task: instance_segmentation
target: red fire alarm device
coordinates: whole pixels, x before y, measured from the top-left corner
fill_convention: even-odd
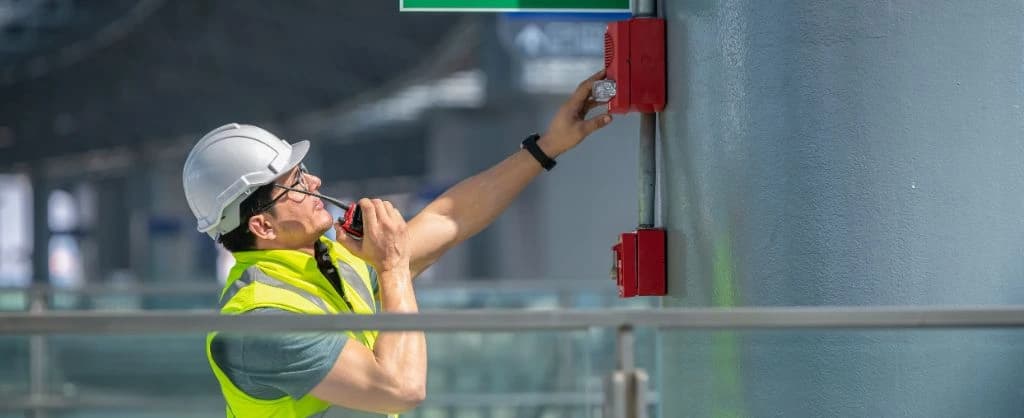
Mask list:
[[[663,296],[667,294],[666,236],[664,229],[645,228],[621,234],[619,242],[612,247],[614,259],[612,275],[617,284],[619,291],[619,296],[624,298],[636,296]]]
[[[609,98],[609,113],[627,113],[633,111],[648,113],[660,112],[664,109],[666,101],[666,71],[665,20],[660,18],[635,17],[627,20],[612,22],[607,27],[605,35],[605,66],[607,79],[595,84],[594,98]]]

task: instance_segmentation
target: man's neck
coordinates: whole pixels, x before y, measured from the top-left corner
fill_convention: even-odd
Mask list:
[[[315,253],[314,248],[315,241],[306,245],[286,245],[286,244],[274,241],[270,241],[257,239],[256,246],[256,250],[289,250],[300,251],[313,257]]]

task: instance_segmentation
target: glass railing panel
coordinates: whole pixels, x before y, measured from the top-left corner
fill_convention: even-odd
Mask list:
[[[17,312],[24,311],[28,309],[30,297],[28,289],[22,288],[0,288],[0,312]]]
[[[29,391],[29,382],[30,368],[29,356],[30,338],[26,336],[0,336],[0,398],[15,398],[27,395]]]
[[[742,416],[1015,416],[1024,401],[1024,335],[1018,330],[947,330],[668,331],[656,335],[651,329],[636,329],[636,366],[648,371],[652,415],[661,404],[663,417]],[[429,333],[428,401],[406,417],[600,417],[603,379],[615,364],[615,332],[607,328],[583,331]],[[222,412],[218,389],[206,366],[202,335],[93,336],[48,336],[46,393],[67,405],[49,410],[54,417],[167,417],[216,416]],[[4,337],[0,342],[4,363],[0,395],[0,417],[24,417],[23,410],[11,410],[11,405],[24,404],[29,390],[28,337]]]
[[[664,417],[756,416],[847,417],[1018,417],[1024,408],[1024,329],[899,329],[895,330],[805,330],[723,331],[713,332],[675,331],[661,332],[660,340],[661,403]]]
[[[27,337],[6,337],[0,341],[0,353],[6,354],[0,396],[0,417],[24,417],[26,410],[43,402],[49,417],[83,418],[88,417],[140,417],[165,418],[223,416],[223,407],[216,381],[209,370],[204,350],[205,336],[194,334],[141,335],[51,335],[46,337],[44,398],[33,400],[29,395]],[[605,359],[608,334],[583,330],[579,331],[469,332],[428,333],[428,399],[421,408],[403,415],[407,417],[562,417],[597,418],[602,397],[601,376],[614,365],[594,362],[595,352]]]

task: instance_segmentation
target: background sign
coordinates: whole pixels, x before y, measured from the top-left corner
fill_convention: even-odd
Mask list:
[[[522,14],[504,14],[497,21],[498,34],[503,43],[521,57],[528,59],[547,56],[568,57],[603,57],[604,41],[604,32],[609,21],[629,19],[630,14],[586,14],[552,13],[542,14],[524,13]]]
[[[572,91],[579,82],[603,66],[604,34],[607,24],[612,21],[630,19],[631,13],[504,13],[497,16],[495,28],[503,48],[512,56],[518,70],[517,75],[518,87],[529,93],[560,95]]]

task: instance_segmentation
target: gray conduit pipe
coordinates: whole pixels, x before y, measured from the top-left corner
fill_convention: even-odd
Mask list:
[[[653,228],[655,223],[655,200],[656,156],[655,152],[656,124],[656,113],[642,113],[640,122],[639,163],[639,171],[638,184],[639,194],[638,198],[639,202],[638,228]],[[657,17],[657,0],[632,0],[633,17]]]

